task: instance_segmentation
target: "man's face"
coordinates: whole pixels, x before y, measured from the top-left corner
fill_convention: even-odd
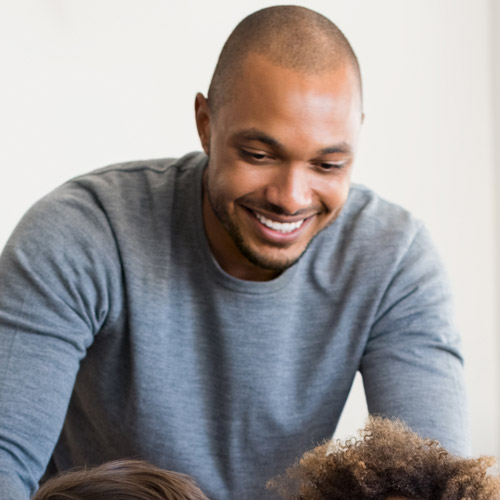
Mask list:
[[[196,100],[197,122],[202,144],[210,159],[205,175],[203,212],[206,232],[214,255],[223,269],[236,277],[253,280],[269,279],[296,262],[316,234],[333,222],[338,215],[348,196],[351,169],[362,119],[359,89],[354,73],[348,66],[317,75],[309,75],[277,66],[262,56],[251,54],[247,59],[230,97],[212,117],[205,99],[199,93]]]

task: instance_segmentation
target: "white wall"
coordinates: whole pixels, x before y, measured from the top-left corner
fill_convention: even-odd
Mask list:
[[[497,335],[500,328],[500,261],[499,257],[500,253],[500,2],[497,0],[490,0],[491,12],[490,21],[490,29],[492,50],[491,55],[491,61],[493,73],[492,86],[492,105],[493,113],[492,122],[493,126],[494,160],[493,168],[494,167],[495,216],[496,229],[495,233],[496,239],[495,252],[496,258],[494,264],[496,283],[496,294],[495,299],[496,319],[495,328]],[[496,354],[500,358],[500,347],[497,342],[497,347]]]
[[[499,454],[499,376],[496,365],[500,352],[495,336],[500,319],[494,312],[499,303],[495,277],[495,187],[500,196],[500,180],[494,176],[492,43],[490,33],[495,0],[354,0],[313,0],[296,2],[324,13],[342,28],[358,53],[364,78],[366,120],[354,178],[408,208],[427,223],[446,264],[455,290],[458,322],[463,334],[472,417],[474,453]],[[0,171],[0,247],[5,242],[14,225],[31,203],[70,176],[113,162],[133,159],[179,155],[198,147],[193,118],[193,99],[197,90],[205,92],[222,43],[236,23],[249,12],[274,3],[254,0],[250,2],[141,0],[0,0]],[[337,435],[349,434],[362,424],[365,413],[360,387],[356,386]],[[500,140],[498,120],[495,133]],[[495,53],[500,57],[498,39]]]

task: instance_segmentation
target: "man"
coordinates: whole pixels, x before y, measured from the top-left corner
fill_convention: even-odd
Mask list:
[[[494,457],[462,458],[449,453],[435,441],[420,437],[401,422],[372,417],[357,438],[323,444],[308,452],[282,475],[269,482],[267,486],[278,491],[284,500],[343,500],[347,498],[357,500],[461,500],[465,499],[484,500],[496,500],[500,498],[500,476],[488,470],[497,465]]]
[[[50,461],[46,475],[75,466],[134,456],[193,476],[211,499],[265,497],[262,485],[312,445],[333,433],[357,370],[361,370],[370,411],[403,418],[420,433],[440,439],[455,452],[466,452],[466,417],[459,340],[452,323],[449,292],[439,261],[423,227],[405,211],[382,200],[365,188],[349,185],[362,119],[361,81],[357,60],[346,38],[328,19],[305,8],[288,6],[263,9],[240,22],[223,49],[207,96],[196,96],[196,121],[204,151],[175,160],[158,160],[116,165],[73,179],[36,204],[18,226],[0,259],[1,408],[0,425],[2,498],[27,498]]]

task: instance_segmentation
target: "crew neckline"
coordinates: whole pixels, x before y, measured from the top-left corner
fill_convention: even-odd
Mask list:
[[[195,202],[195,228],[206,268],[209,273],[220,285],[233,291],[256,295],[273,293],[287,285],[292,279],[295,274],[300,263],[300,260],[291,266],[278,276],[268,281],[257,281],[243,280],[235,277],[223,270],[213,255],[210,248],[203,221],[202,209],[203,181],[203,173],[207,167],[208,161],[208,157],[201,153],[198,161],[196,170],[195,181],[192,185],[192,195]]]

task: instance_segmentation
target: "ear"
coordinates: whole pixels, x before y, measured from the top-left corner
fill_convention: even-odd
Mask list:
[[[195,100],[195,116],[198,133],[204,152],[208,155],[210,147],[210,114],[207,100],[201,93],[197,93]]]

